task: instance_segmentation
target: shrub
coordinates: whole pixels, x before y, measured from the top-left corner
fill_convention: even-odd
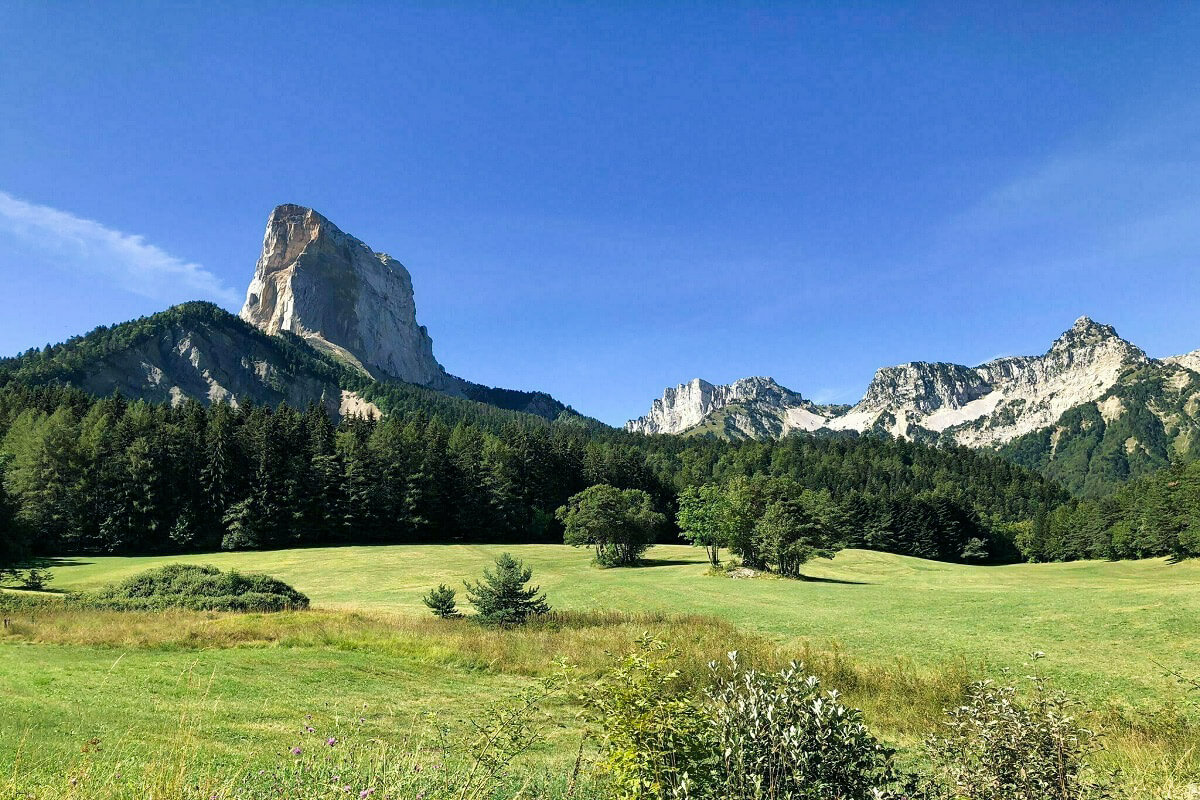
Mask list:
[[[660,641],[646,635],[637,640],[638,649],[626,656],[582,697],[589,719],[600,728],[602,757],[598,767],[610,777],[623,798],[683,798],[695,796],[695,781],[708,771],[712,753],[706,733],[709,728],[699,706],[682,693],[678,671],[672,667],[677,654]]]
[[[927,746],[939,777],[955,800],[1079,800],[1109,796],[1104,787],[1087,777],[1086,758],[1100,746],[1093,731],[1084,727],[1077,716],[1077,704],[1060,691],[1051,690],[1043,677],[1031,676],[1032,696],[1023,700],[1014,686],[1000,686],[990,681],[977,682],[969,688],[965,705],[947,711],[946,734],[929,739]]]
[[[169,608],[182,608],[194,610],[267,612],[308,608],[310,599],[285,583],[266,575],[253,573],[223,572],[212,566],[169,564],[136,575],[82,599],[83,605],[118,610],[159,610]]]
[[[878,800],[895,796],[899,777],[892,765],[893,753],[869,734],[859,711],[842,705],[836,692],[822,692],[817,678],[805,675],[798,663],[773,674],[744,669],[733,652],[724,671],[710,663],[711,689],[697,696],[689,695],[675,666],[675,653],[661,642],[644,635],[638,642],[638,650],[624,658],[582,697],[588,716],[601,730],[601,766],[619,790],[622,798],[659,798],[666,800]]]
[[[540,594],[540,587],[526,587],[532,576],[532,570],[508,553],[503,553],[496,561],[494,570],[484,569],[482,581],[466,582],[468,599],[476,609],[479,620],[488,624],[507,625],[521,624],[531,617],[548,613],[551,609],[544,595]]]
[[[53,579],[53,575],[48,571],[38,568],[31,568],[25,574],[23,580],[23,585],[25,589],[37,591],[43,590]]]
[[[431,611],[434,615],[440,618],[454,618],[460,615],[456,605],[456,591],[443,584],[432,590],[422,597],[422,601]]]
[[[719,762],[714,772],[713,796],[735,800],[758,800],[763,797],[796,800],[869,800],[882,797],[897,778],[892,765],[893,752],[869,733],[858,710],[844,706],[837,691],[822,692],[818,678],[804,674],[803,666],[795,662],[776,674],[744,669],[733,651],[724,671],[711,664],[717,686],[708,692],[708,718]]]

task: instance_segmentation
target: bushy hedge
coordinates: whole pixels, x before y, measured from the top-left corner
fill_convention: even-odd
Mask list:
[[[309,598],[285,583],[267,575],[254,573],[224,572],[213,566],[204,565],[168,564],[136,575],[100,591],[80,598],[81,604],[89,607],[119,610],[160,610],[170,608],[181,608],[194,610],[267,612],[309,608]]]

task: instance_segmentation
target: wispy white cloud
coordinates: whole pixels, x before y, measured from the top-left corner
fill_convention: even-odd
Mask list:
[[[238,294],[215,275],[200,265],[185,261],[144,240],[142,236],[129,234],[109,228],[100,223],[49,207],[28,203],[0,190],[0,236],[71,271],[93,273],[107,278],[117,287],[152,299],[170,303],[199,299],[209,300],[231,307],[239,304]]]
[[[1200,247],[1200,230],[1194,222],[1200,207],[1200,186],[1195,177],[1200,158],[1197,136],[1200,131],[1200,108],[1179,109],[1167,119],[1143,120],[1136,129],[1095,144],[1062,151],[992,191],[944,226],[938,253],[953,258],[968,253],[1010,260],[1024,273],[1043,271],[1052,266],[1086,268],[1097,263],[1126,264],[1183,254],[1194,255]]]

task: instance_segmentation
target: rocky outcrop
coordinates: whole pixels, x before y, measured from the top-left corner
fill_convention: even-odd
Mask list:
[[[1186,354],[1163,359],[1165,363],[1174,364],[1190,370],[1194,372],[1200,373],[1200,349]]]
[[[553,419],[568,409],[547,393],[491,388],[448,374],[434,356],[431,336],[417,320],[412,278],[405,266],[385,253],[376,252],[314,210],[288,203],[275,208],[268,220],[262,248],[240,317],[270,335],[291,332],[303,338],[313,347],[379,381],[395,380],[427,387],[450,395]]]
[[[828,421],[820,408],[797,393],[783,387],[769,377],[749,377],[724,385],[715,385],[698,378],[665,391],[662,398],[654,400],[649,414],[625,424],[626,430],[643,433],[679,433],[698,428],[707,421],[720,427],[714,431],[735,438],[761,438],[780,435],[795,429],[814,430]],[[719,419],[711,419],[716,412],[724,412]]]
[[[431,338],[417,320],[412,281],[406,267],[386,254],[374,252],[363,242],[347,234],[312,209],[290,204],[276,207],[268,220],[261,253],[240,317],[271,335],[290,330],[324,351],[379,378],[390,378],[461,394],[457,380],[448,375],[434,357]]]
[[[997,445],[1054,423],[1064,412],[1082,403],[1093,402],[1114,387],[1123,374],[1152,362],[1141,349],[1120,338],[1113,328],[1082,316],[1041,356],[1001,358],[975,367],[946,363],[915,362],[879,369],[860,402],[847,410],[818,406],[769,379],[751,378],[721,387],[697,380],[666,391],[646,416],[626,424],[628,430],[659,433],[708,432],[727,436],[731,430],[755,438],[784,435],[794,430],[884,430],[901,437],[943,438],[970,446]]]

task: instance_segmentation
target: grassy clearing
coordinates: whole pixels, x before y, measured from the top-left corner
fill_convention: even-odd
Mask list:
[[[185,561],[271,573],[309,595],[318,610],[273,615],[80,611],[15,615],[0,644],[0,788],[6,775],[49,784],[84,764],[186,763],[217,771],[270,765],[294,742],[305,714],[352,715],[362,708],[379,728],[399,736],[426,712],[455,722],[550,671],[554,658],[565,656],[593,676],[646,630],[679,646],[691,680],[702,681],[705,662],[735,648],[766,665],[799,657],[864,711],[872,727],[897,745],[918,743],[970,679],[999,665],[1020,667],[1027,652],[1043,649],[1056,682],[1086,697],[1099,711],[1111,746],[1104,763],[1124,767],[1127,797],[1180,797],[1198,774],[1194,698],[1151,661],[1190,673],[1200,661],[1200,565],[1150,562],[963,567],[854,550],[807,568],[812,582],[709,577],[701,553],[684,547],[655,548],[653,566],[632,570],[597,570],[582,551],[552,546],[446,546],[326,549],[142,559],[66,559],[54,568],[56,589],[90,589],[166,561]],[[527,560],[560,614],[545,624],[506,633],[429,617],[418,597],[432,585],[474,576],[505,548]],[[560,704],[553,710],[559,725],[532,757],[555,772],[567,770],[579,743],[573,707]],[[82,753],[97,738],[103,751]]]
[[[989,670],[1019,664],[1034,650],[1048,653],[1048,671],[1069,688],[1098,700],[1136,706],[1183,702],[1186,694],[1164,674],[1167,668],[1186,672],[1200,662],[1200,562],[1169,564],[1162,560],[971,567],[857,550],[805,566],[813,581],[735,580],[707,576],[703,554],[686,546],[660,546],[650,551],[651,567],[604,571],[590,566],[587,552],[556,545],[450,545],[330,548],[158,558],[71,558],[53,570],[57,589],[92,589],[160,563],[183,561],[271,573],[306,593],[318,607],[426,614],[419,596],[438,582],[461,587],[462,579],[475,576],[506,549],[533,565],[535,577],[557,609],[713,615],[792,647],[805,644],[820,650],[840,649],[857,661],[887,665],[901,659],[929,669],[954,661]]]

